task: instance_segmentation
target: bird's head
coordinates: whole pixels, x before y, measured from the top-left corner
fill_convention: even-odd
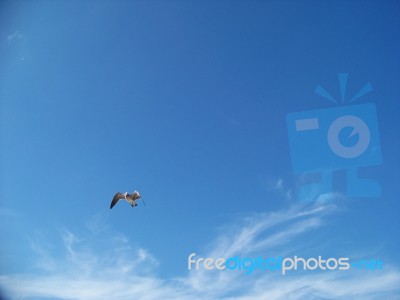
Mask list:
[[[141,198],[141,196],[138,191],[134,191],[134,193],[133,193],[136,197],[137,198]]]

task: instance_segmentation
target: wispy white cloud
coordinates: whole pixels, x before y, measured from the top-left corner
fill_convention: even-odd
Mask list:
[[[287,202],[293,202],[293,192],[292,188],[287,188],[287,182],[284,181],[283,178],[267,178],[269,179],[264,179],[262,182],[262,186],[268,190],[273,192],[277,195],[279,199],[283,199]]]
[[[21,63],[25,61],[26,56],[28,53],[25,46],[27,41],[26,36],[18,30],[15,30],[14,32],[8,35],[6,39],[8,43],[9,47],[13,48],[13,52],[15,53],[16,57],[16,58]]]
[[[288,242],[292,237],[312,228],[320,224],[323,216],[337,210],[336,206],[332,205],[314,206],[304,209],[300,206],[294,206],[288,210],[270,213],[258,213],[238,221],[235,225],[231,224],[223,228],[223,231],[216,241],[213,246],[212,255],[222,255],[226,257],[233,256],[239,254],[248,254],[271,248],[277,246],[283,246],[284,241]]]
[[[17,30],[15,31],[11,34],[10,33],[7,37],[7,41],[10,43],[16,40],[20,40],[24,39],[24,35]]]
[[[159,263],[148,249],[134,246],[125,235],[112,232],[108,229],[100,233],[76,234],[68,230],[63,230],[60,234],[63,253],[55,255],[55,250],[37,239],[32,243],[32,247],[40,259],[39,269],[31,273],[0,276],[0,283],[14,299],[48,298],[67,299],[186,299],[236,299],[240,300],[277,299],[393,299],[399,291],[400,273],[397,269],[387,268],[378,272],[362,272],[358,270],[315,273],[311,271],[294,273],[282,276],[279,271],[261,271],[248,275],[238,271],[217,271],[193,270],[173,278],[160,278],[157,274]],[[270,213],[253,214],[221,228],[220,235],[203,250],[202,256],[217,257],[245,256],[276,252],[285,249],[296,249],[296,239],[309,233],[321,230],[328,216],[337,212],[338,208],[332,204],[305,207],[295,206],[287,210]],[[187,256],[180,259],[186,262]]]

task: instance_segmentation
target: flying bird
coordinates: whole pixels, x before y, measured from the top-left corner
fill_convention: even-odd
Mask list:
[[[123,193],[117,192],[119,193],[116,193],[111,203],[110,208],[111,210],[115,204],[120,200],[123,199],[130,203],[132,207],[137,206],[137,203],[134,201],[141,198],[139,192],[135,191],[131,194],[126,193],[128,192]]]

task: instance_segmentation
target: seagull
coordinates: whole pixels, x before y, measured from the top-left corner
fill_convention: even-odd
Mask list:
[[[141,197],[138,191],[135,191],[131,194],[126,193],[128,192],[123,193],[117,192],[114,197],[111,203],[110,208],[111,210],[115,204],[120,200],[123,199],[130,203],[132,207],[137,206],[136,202],[134,201],[140,198],[142,198]]]

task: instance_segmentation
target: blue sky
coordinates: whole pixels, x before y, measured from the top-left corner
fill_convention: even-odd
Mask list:
[[[400,79],[399,2],[387,1],[2,1],[0,5],[0,107],[1,140],[0,205],[0,287],[6,297],[12,299],[352,299],[397,299],[400,293],[399,218],[399,137]],[[360,176],[380,182],[383,191],[379,197],[351,198],[346,195],[346,170],[335,171],[333,189],[306,203],[297,197],[302,184],[318,179],[318,175],[293,175],[286,117],[289,113],[338,107],[314,92],[317,85],[323,86],[335,99],[340,99],[338,73],[348,73],[347,94],[350,100],[368,81],[374,89],[355,104],[376,103],[383,164],[359,168]],[[187,258],[192,251],[203,257],[253,256],[348,257],[354,260],[379,259],[384,262],[384,270],[366,271],[294,272],[284,277],[277,273],[260,271],[250,275],[239,272],[188,271]],[[131,192],[136,189],[140,191],[147,204],[132,208],[125,202],[108,209],[115,192]]]

